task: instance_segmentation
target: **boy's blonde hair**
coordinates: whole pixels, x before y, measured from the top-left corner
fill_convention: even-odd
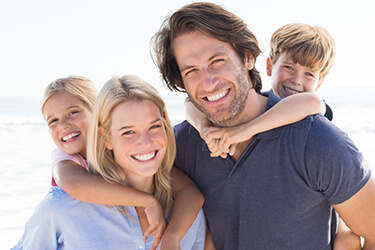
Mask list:
[[[294,63],[298,63],[302,65],[320,71],[320,80],[324,80],[333,64],[334,64],[336,48],[335,47],[335,43],[333,38],[325,28],[318,26],[311,26],[307,24],[299,23],[293,23],[282,26],[274,32],[271,38],[271,48],[269,56],[272,64],[275,64],[282,54],[288,59],[292,59]]]
[[[84,77],[78,76],[71,76],[64,78],[60,78],[47,85],[44,91],[42,98],[41,105],[41,110],[43,114],[44,107],[49,98],[54,94],[60,91],[65,91],[79,99],[85,103],[90,111],[92,112],[94,107],[95,102],[97,97],[97,91],[93,83],[88,79]]]
[[[113,152],[106,147],[105,143],[110,136],[110,129],[112,122],[112,113],[115,107],[126,102],[137,102],[145,100],[151,101],[158,107],[162,117],[162,122],[166,131],[167,139],[167,149],[161,165],[158,169],[154,177],[154,183],[155,187],[154,196],[160,201],[166,216],[172,204],[172,190],[170,177],[170,173],[174,160],[176,152],[174,133],[171,123],[168,116],[165,104],[155,88],[136,76],[126,75],[120,78],[116,77],[111,79],[105,84],[100,92],[96,102],[88,134],[87,155],[89,166],[91,171],[102,176],[106,180],[113,183],[118,183],[122,184],[126,183],[126,177],[121,167],[115,162]],[[121,212],[126,213],[123,207],[118,206]]]

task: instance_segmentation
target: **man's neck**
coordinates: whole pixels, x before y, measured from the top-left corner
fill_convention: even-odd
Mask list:
[[[268,99],[268,98],[264,96],[254,92],[251,92],[248,98],[246,106],[243,111],[239,118],[233,126],[238,126],[246,123],[249,122],[259,116],[263,114],[266,110]],[[231,158],[234,162],[236,162],[250,143],[252,141],[252,137],[251,139],[245,141],[237,144],[236,146],[236,150],[234,154]]]

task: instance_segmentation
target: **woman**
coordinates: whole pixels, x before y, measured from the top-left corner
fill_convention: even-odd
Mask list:
[[[90,170],[99,175],[109,182],[125,184],[144,192],[153,194],[160,202],[167,217],[173,204],[170,174],[175,155],[175,145],[173,129],[169,120],[164,103],[154,88],[137,77],[131,76],[125,76],[121,78],[113,78],[105,84],[98,96],[88,134],[87,158]],[[19,243],[14,249],[140,249],[150,249],[153,243],[152,235],[145,242],[142,241],[144,231],[149,226],[144,209],[130,206],[108,206],[83,202],[73,199],[58,187],[53,187],[50,192],[38,207],[26,225],[25,233]],[[201,209],[193,224],[180,242],[181,249],[203,249],[205,244],[206,226],[204,215]]]

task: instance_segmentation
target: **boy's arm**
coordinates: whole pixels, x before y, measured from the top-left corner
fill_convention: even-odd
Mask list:
[[[59,186],[73,198],[86,202],[109,205],[137,206],[145,208],[145,212],[150,226],[145,232],[145,235],[149,236],[152,232],[156,246],[159,244],[164,232],[166,226],[166,222],[163,210],[158,200],[153,196],[149,194],[118,183],[110,183],[99,176],[88,172],[81,166],[73,161],[68,160],[64,160],[57,163],[53,171],[53,176],[58,186]],[[147,237],[144,238],[145,241]]]
[[[364,238],[364,244],[363,249],[375,249],[375,180],[372,176],[365,186],[357,193],[345,202],[333,206],[342,218],[348,227],[356,234]]]
[[[308,92],[304,93],[296,94],[283,99],[266,112],[247,123],[242,125],[230,128],[213,128],[205,129],[201,134],[209,146],[210,151],[212,152],[211,156],[218,156],[224,152],[225,153],[233,154],[235,149],[235,144],[249,139],[256,134],[282,126],[296,122],[304,118],[309,115],[320,113],[321,114],[325,114],[325,105],[322,99],[315,94]],[[220,143],[213,143],[213,141],[218,141],[220,138]]]
[[[212,126],[210,122],[203,113],[196,108],[191,102],[189,99],[190,98],[186,98],[184,102],[185,112],[185,116],[187,121],[200,133],[201,133],[204,128],[207,128]]]
[[[174,201],[172,213],[170,221],[165,231],[161,247],[161,249],[179,249],[181,240],[194,222],[199,212],[202,207],[204,202],[204,198],[202,194],[198,189],[192,180],[185,174],[180,170],[175,167],[173,167],[171,171],[171,176],[172,180]]]

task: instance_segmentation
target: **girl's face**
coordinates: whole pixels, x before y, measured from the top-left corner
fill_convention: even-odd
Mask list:
[[[86,159],[86,146],[87,132],[92,113],[87,107],[84,102],[68,92],[62,90],[57,92],[50,97],[45,104],[43,111],[44,117],[48,125],[51,136],[58,148],[69,154],[80,154]]]
[[[106,144],[107,148],[113,150],[115,162],[123,169],[129,185],[139,183],[152,183],[153,176],[161,165],[163,159],[166,152],[167,142],[167,137],[161,114],[158,107],[152,102],[147,100],[141,101],[132,101],[123,103],[114,108],[111,118],[112,122],[110,129],[110,137]]]

